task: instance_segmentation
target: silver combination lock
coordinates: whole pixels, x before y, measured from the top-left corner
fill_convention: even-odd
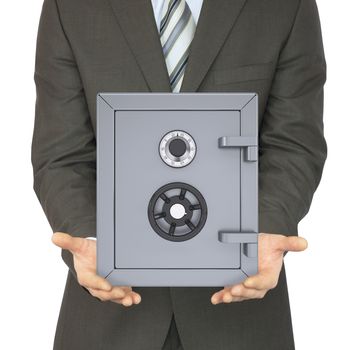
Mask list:
[[[159,147],[159,152],[160,156],[165,163],[170,166],[175,168],[179,168],[184,167],[192,162],[196,154],[196,144],[192,136],[185,132],[181,130],[174,130],[164,135],[160,142]]]

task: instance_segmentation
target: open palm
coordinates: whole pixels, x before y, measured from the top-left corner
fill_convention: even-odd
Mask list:
[[[138,304],[141,300],[141,296],[137,293],[133,291],[131,287],[127,286],[113,286],[105,279],[97,274],[96,267],[96,241],[84,238],[74,237],[66,233],[58,232],[53,234],[52,239],[53,243],[63,249],[69,250],[73,255],[74,263],[74,267],[76,271],[79,284],[86,288],[90,293],[92,295],[102,301],[106,301],[108,300],[126,306],[130,306],[134,304]]]
[[[247,278],[246,280],[239,284],[235,285],[227,286],[218,292],[213,294],[211,300],[213,304],[235,302],[250,299],[262,299],[269,290],[275,288],[278,282],[280,272],[282,267],[284,252],[289,251],[299,252],[305,250],[307,247],[307,242],[303,237],[293,236],[288,237],[283,235],[264,233],[260,233],[258,240],[258,274]]]

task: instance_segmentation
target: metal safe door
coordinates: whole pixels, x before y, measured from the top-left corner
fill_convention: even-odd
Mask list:
[[[236,111],[170,111],[166,110],[150,111],[115,111],[115,164],[116,168],[115,185],[115,268],[236,268],[240,266],[239,245],[224,244],[218,240],[218,231],[224,229],[234,231],[240,231],[240,148],[223,149],[218,147],[218,139],[225,135],[240,136],[240,113]],[[207,207],[206,221],[201,231],[192,238],[182,241],[167,240],[155,232],[149,221],[147,209],[152,196],[160,187],[173,182],[179,182],[191,185],[201,193],[205,200]],[[178,168],[171,167],[163,161],[159,153],[159,145],[162,137],[172,131],[183,131],[195,141],[196,153],[192,162],[184,167]]]
[[[222,286],[242,282],[247,276],[257,273],[258,197],[258,106],[256,93],[110,93],[106,92],[97,94],[97,214],[97,273],[106,278],[114,285],[149,286]]]

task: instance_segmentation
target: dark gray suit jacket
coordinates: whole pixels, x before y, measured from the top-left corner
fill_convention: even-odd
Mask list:
[[[314,192],[319,184],[327,152],[323,131],[323,86],[327,75],[317,8],[314,0],[204,0],[182,87],[182,92],[257,92],[259,96],[260,147],[259,152],[259,231],[297,236],[297,224],[308,212]],[[96,94],[101,91],[116,92],[170,92],[170,85],[150,0],[45,0],[39,26],[35,70],[37,93],[35,122],[32,146],[32,161],[34,173],[34,189],[53,230],[84,237],[95,235],[96,133]],[[211,294],[222,288],[135,288],[142,296],[142,304],[128,308],[109,302],[103,303],[88,294],[77,282],[70,252],[62,251],[63,257],[70,268],[57,328],[54,348],[58,350],[161,349],[173,312],[185,350],[217,350],[288,350],[294,347],[285,271],[283,266],[278,285],[262,299],[214,306],[210,302]]]

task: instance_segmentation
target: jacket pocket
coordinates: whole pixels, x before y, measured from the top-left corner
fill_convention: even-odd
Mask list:
[[[274,71],[274,66],[273,62],[269,62],[265,63],[254,64],[238,66],[229,69],[217,70],[213,70],[214,76],[214,83],[220,85],[220,84],[235,83],[260,80],[268,79],[272,78]]]

